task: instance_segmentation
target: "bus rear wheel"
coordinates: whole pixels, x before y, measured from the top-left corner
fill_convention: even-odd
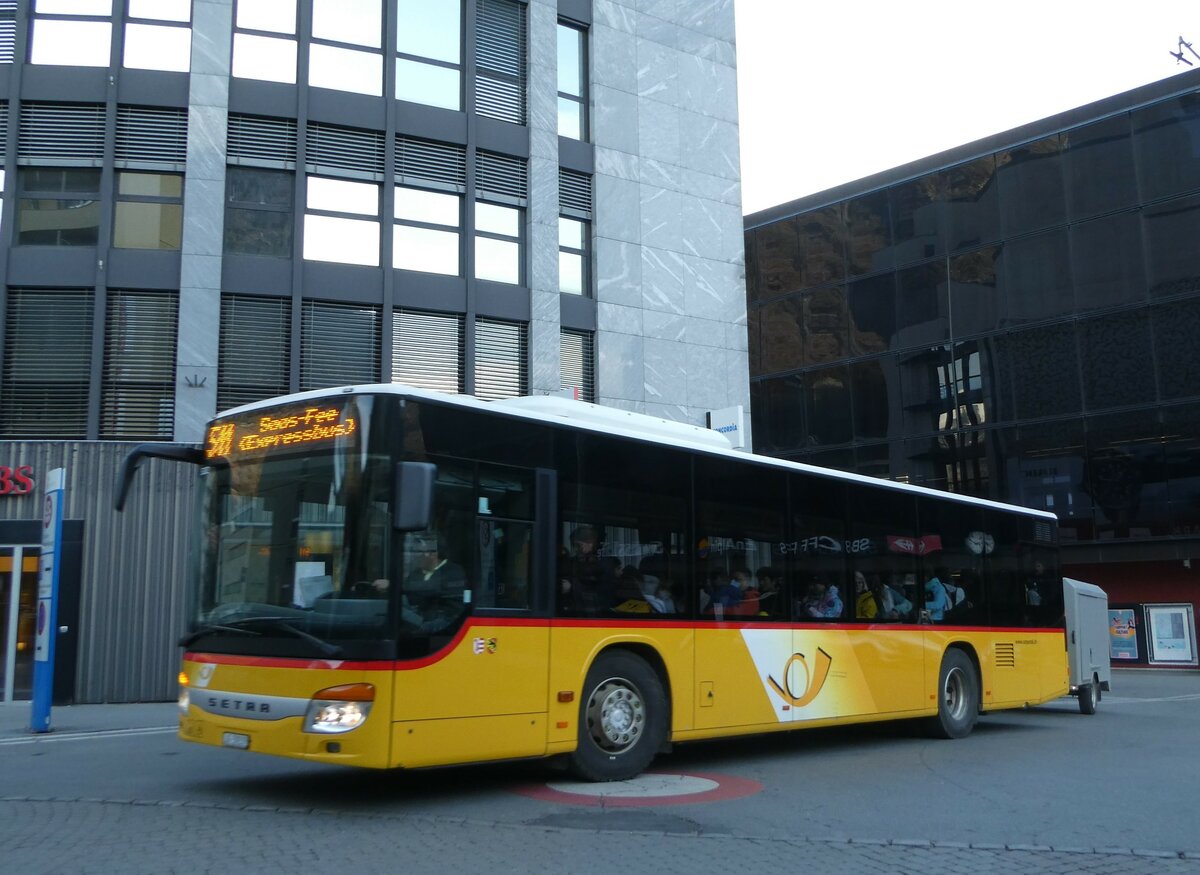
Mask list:
[[[952,739],[964,737],[971,732],[978,716],[979,684],[975,668],[971,661],[960,649],[950,649],[944,655],[939,673],[938,694],[938,712],[936,717],[930,719],[928,726],[933,737]]]
[[[569,762],[572,772],[581,779],[595,782],[625,780],[634,777],[648,767],[665,739],[667,706],[662,684],[656,672],[642,659],[626,651],[614,651],[601,655],[589,670],[580,707],[577,749],[570,755]]]

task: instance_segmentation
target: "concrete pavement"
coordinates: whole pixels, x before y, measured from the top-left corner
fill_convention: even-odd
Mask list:
[[[9,703],[0,703],[0,741],[24,738],[45,739],[74,735],[131,730],[174,729],[177,725],[177,710],[174,702],[77,705],[53,707],[51,711],[51,733],[30,733],[32,707],[29,701]]]
[[[351,867],[360,872],[441,872],[485,868],[509,872],[612,872],[690,873],[731,869],[750,871],[803,867],[808,872],[907,872],[935,875],[964,872],[1200,873],[1200,846],[1134,848],[1114,834],[1111,847],[1082,842],[1068,829],[1041,844],[938,840],[936,830],[919,835],[887,827],[873,816],[887,801],[873,800],[863,821],[850,824],[848,836],[811,828],[785,830],[757,823],[751,828],[721,814],[722,807],[654,810],[635,818],[627,813],[548,804],[541,816],[512,818],[506,811],[522,803],[496,802],[454,812],[460,798],[488,801],[496,788],[487,769],[427,773],[429,786],[445,781],[448,805],[425,804],[417,782],[388,784],[330,772],[328,799],[321,796],[323,773],[297,778],[258,767],[283,761],[220,759],[205,750],[225,779],[187,772],[183,781],[167,770],[198,750],[174,744],[175,703],[63,706],[52,710],[52,733],[35,736],[28,731],[31,709],[28,702],[0,706],[0,843],[6,868],[29,873],[112,872],[267,872],[289,867]],[[1137,689],[1119,677],[1101,708],[1113,707],[1112,732],[1137,701],[1183,704],[1197,698],[1195,673],[1140,672]],[[98,757],[155,776],[133,793],[96,779]],[[19,761],[91,778],[49,790],[15,778]],[[820,759],[838,756],[832,745],[804,766],[817,787]],[[377,796],[334,791],[346,786],[368,790],[378,785]],[[994,731],[988,749],[999,750],[1004,739]],[[841,822],[825,800],[822,817]],[[798,796],[779,795],[778,802],[796,806]],[[264,792],[227,792],[240,784]],[[898,755],[904,743],[892,741]]]

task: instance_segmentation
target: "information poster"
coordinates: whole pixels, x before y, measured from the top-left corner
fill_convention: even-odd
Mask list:
[[[1191,604],[1171,604],[1167,605],[1149,605],[1145,607],[1148,627],[1149,659],[1151,664],[1197,665],[1197,654],[1193,608]]]
[[[1136,661],[1138,657],[1137,638],[1137,623],[1135,609],[1109,609],[1110,635],[1110,659]]]

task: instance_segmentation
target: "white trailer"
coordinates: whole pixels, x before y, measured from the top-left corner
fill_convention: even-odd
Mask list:
[[[1070,684],[1070,694],[1078,697],[1080,711],[1085,714],[1094,714],[1101,699],[1101,692],[1111,690],[1110,638],[1107,594],[1098,586],[1064,577],[1063,582],[1066,631]]]

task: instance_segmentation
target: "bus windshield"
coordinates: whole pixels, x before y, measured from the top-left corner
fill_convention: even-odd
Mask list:
[[[354,439],[302,442],[297,450],[277,444],[260,449],[267,426],[281,418],[258,417],[259,422],[230,422],[246,452],[232,451],[209,460],[202,494],[205,535],[198,563],[193,630],[184,643],[203,641],[203,649],[253,654],[355,658],[388,657],[394,636],[388,590],[393,544],[390,510],[393,462],[391,455],[371,453],[362,436],[370,407],[360,398],[354,411],[336,411]]]

